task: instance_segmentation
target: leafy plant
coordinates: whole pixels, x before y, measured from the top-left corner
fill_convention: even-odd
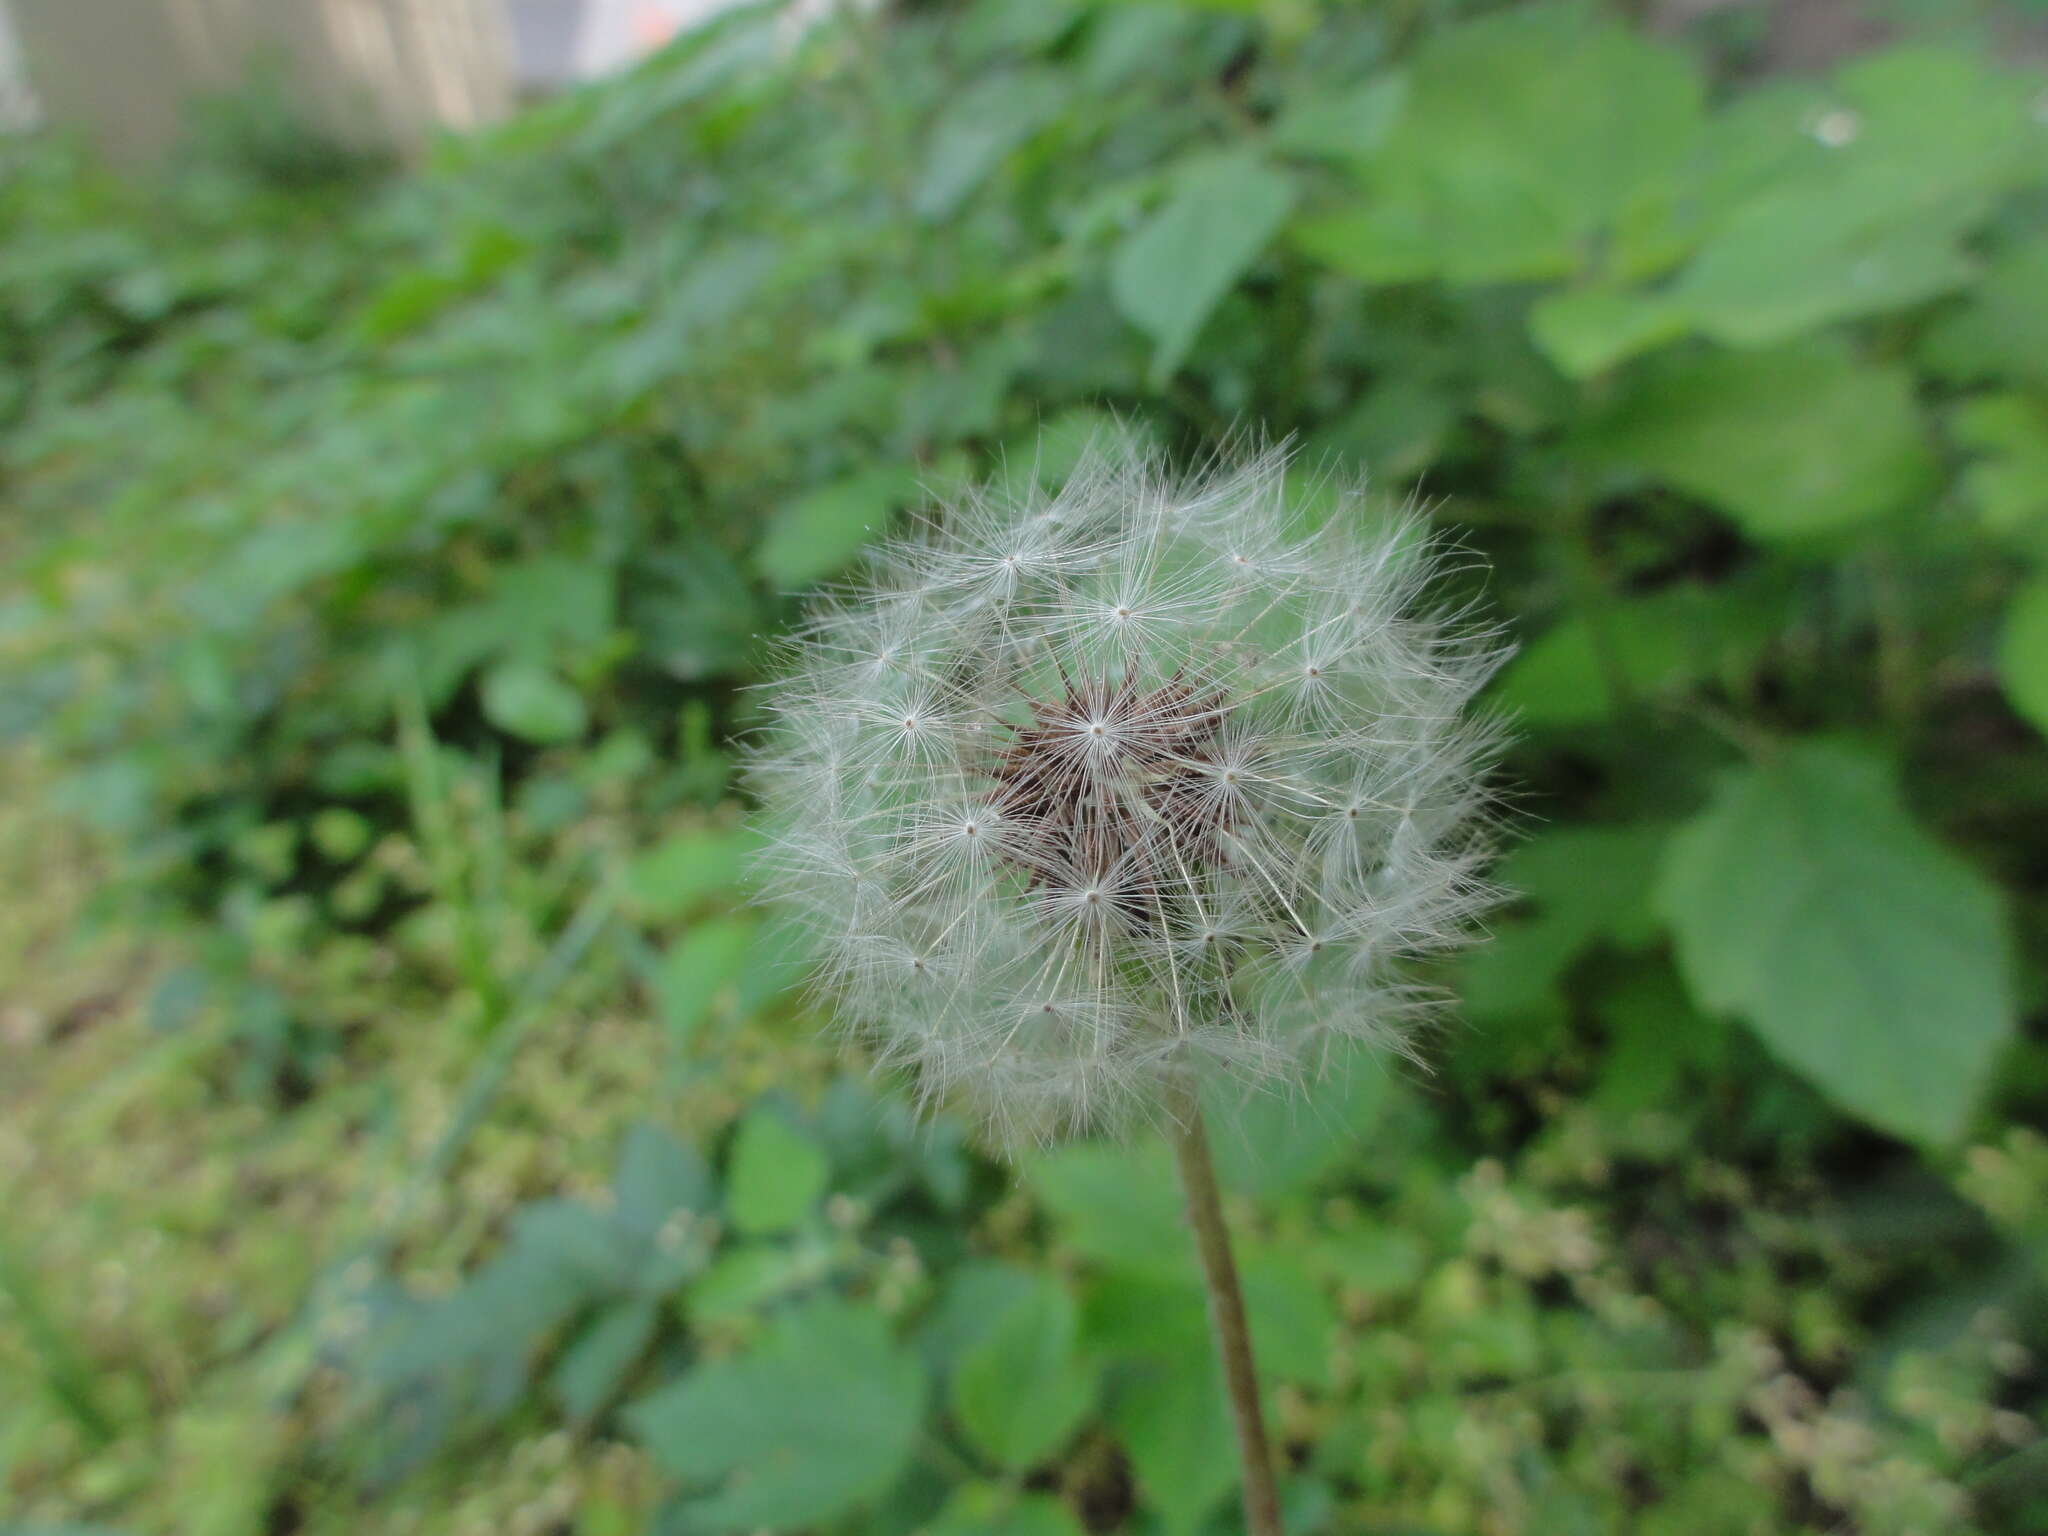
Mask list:
[[[658,1445],[664,1398],[688,1428],[768,1413],[806,1339],[878,1382],[872,1427],[786,1515],[823,1530],[1200,1531],[1228,1501],[1222,1424],[1164,1161],[1083,1145],[1031,1167],[1022,1189],[819,1058],[785,988],[798,958],[738,907],[729,740],[749,727],[767,638],[901,516],[991,476],[1056,484],[1112,421],[1187,464],[1248,421],[1303,440],[1297,496],[1360,467],[1476,547],[1523,650],[1493,687],[1524,726],[1509,772],[1526,827],[1494,944],[1444,975],[1463,1003],[1429,1078],[1333,1077],[1304,1098],[1230,1102],[1217,1153],[1258,1345],[1300,1529],[2026,1531],[2040,1526],[2042,1159],[2043,577],[2048,494],[2041,77],[2000,54],[1985,6],[1914,7],[1894,40],[1819,71],[1789,71],[1739,12],[1653,36],[1600,4],[1180,6],[975,0],[785,31],[771,6],[724,17],[615,81],[550,100],[403,173],[305,156],[267,120],[129,184],[51,136],[8,141],[0,183],[0,739],[8,1284],[62,1330],[37,1345],[17,1299],[0,1316],[0,1371],[40,1386],[0,1405],[8,1519],[141,1530],[354,1530],[387,1514],[431,1530],[554,1518],[600,1533],[751,1514],[742,1447]],[[673,1251],[622,1231],[629,1125],[709,1168],[711,1214]],[[1034,1390],[994,1402],[985,1379],[1014,1369]]]

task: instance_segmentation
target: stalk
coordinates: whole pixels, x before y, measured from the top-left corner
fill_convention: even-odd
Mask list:
[[[1184,1077],[1173,1086],[1169,1102],[1170,1131],[1185,1197],[1185,1213],[1200,1258],[1212,1330],[1223,1372],[1242,1474],[1241,1489],[1247,1536],[1283,1536],[1271,1453],[1267,1441],[1244,1302],[1223,1217],[1210,1147],[1197,1095]]]

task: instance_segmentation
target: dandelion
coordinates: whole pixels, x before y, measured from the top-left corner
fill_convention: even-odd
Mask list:
[[[1056,493],[1010,489],[976,492],[875,553],[858,583],[814,608],[769,696],[775,723],[753,766],[770,832],[763,884],[815,943],[819,985],[885,1061],[908,1066],[924,1095],[963,1104],[1006,1143],[1160,1120],[1176,1140],[1242,1432],[1258,1411],[1230,1266],[1196,1105],[1205,1076],[1290,1085],[1314,1076],[1343,1047],[1405,1052],[1438,1000],[1403,968],[1464,941],[1492,894],[1484,878],[1490,821],[1485,785],[1499,730],[1469,705],[1504,653],[1493,635],[1428,598],[1444,557],[1415,521],[1346,495],[1318,522],[1288,492],[1284,450],[1226,456],[1197,476],[1176,479],[1153,458],[1120,441],[1091,452]],[[1249,1528],[1269,1529],[1270,1471],[1259,1436],[1245,1458]]]
[[[1057,494],[983,493],[877,553],[862,583],[819,606],[792,645],[792,666],[770,695],[778,725],[754,767],[773,830],[765,883],[821,946],[820,983],[886,1059],[910,1065],[925,1092],[968,1104],[1001,1139],[1048,1138],[1159,1113],[1175,1080],[1212,1071],[1287,1082],[1313,1075],[1347,1042],[1403,1051],[1433,1000],[1399,972],[1404,959],[1458,944],[1487,900],[1485,775],[1497,731],[1467,708],[1501,653],[1489,635],[1425,602],[1441,557],[1410,519],[1373,516],[1353,497],[1316,528],[1284,495],[1285,456],[1270,451],[1178,484],[1146,457],[1122,448],[1092,455]]]

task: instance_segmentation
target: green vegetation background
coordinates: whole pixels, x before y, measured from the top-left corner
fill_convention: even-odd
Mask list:
[[[309,142],[256,100],[214,110],[173,168],[138,186],[47,140],[8,145],[0,196],[0,738],[0,1531],[818,1533],[1209,1536],[1233,1529],[1229,1444],[1168,1172],[1154,1148],[1080,1145],[1004,1169],[819,1042],[737,886],[747,842],[725,745],[748,725],[766,638],[893,517],[972,478],[1057,476],[1111,415],[1190,457],[1247,422],[1299,436],[1304,460],[1419,495],[1493,565],[1484,596],[1525,644],[1498,691],[1525,724],[1510,770],[1527,829],[1504,874],[1524,895],[1451,982],[1464,1002],[1427,1075],[1360,1065],[1298,1100],[1231,1104],[1225,1156],[1296,1528],[1303,1533],[2004,1533],[2046,1526],[2048,1051],[2041,1024],[2048,778],[2048,78],[1996,61],[2002,15],[1921,5],[1925,26],[1818,77],[1760,71],[1751,12],[1659,40],[1594,5],[975,2],[795,30],[756,10],[396,175]]]

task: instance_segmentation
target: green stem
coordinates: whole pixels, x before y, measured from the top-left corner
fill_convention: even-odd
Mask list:
[[[1208,1298],[1211,1325],[1223,1371],[1242,1474],[1242,1496],[1247,1536],[1283,1536],[1272,1458],[1266,1435],[1245,1308],[1221,1206],[1210,1149],[1198,1097],[1185,1079],[1176,1085],[1169,1102],[1170,1130],[1185,1198],[1186,1218],[1195,1239]]]

